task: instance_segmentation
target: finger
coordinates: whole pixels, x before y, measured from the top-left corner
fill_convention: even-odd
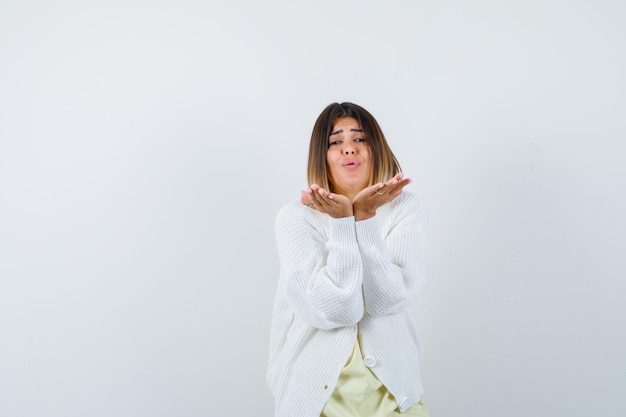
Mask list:
[[[311,184],[311,185],[308,190],[307,190],[312,202],[311,205],[313,207],[319,209],[323,206],[324,202],[319,193],[320,188],[319,185],[315,184]]]
[[[302,191],[301,194],[302,195],[301,200],[302,203],[312,209],[316,209],[318,208],[315,204],[315,202],[312,196],[309,192],[306,191]]]
[[[385,185],[385,184],[380,182],[376,184],[375,184],[370,187],[369,188],[369,195],[372,196],[380,195],[384,194],[385,190],[384,191]]]
[[[311,205],[313,202],[311,195],[305,190],[301,190],[301,203],[304,205],[311,206]]]
[[[411,182],[413,182],[408,178],[402,178],[398,180],[402,175],[401,173],[395,176],[387,182],[377,184],[378,188],[371,194],[372,197],[381,198],[387,201],[390,201],[394,199],[401,193],[403,188]]]
[[[393,186],[397,184],[397,183],[401,181],[401,176],[399,179],[400,174],[397,174],[397,175],[393,177],[384,184],[387,186]]]
[[[401,181],[403,177],[403,173],[399,173],[395,175],[395,176],[388,180],[383,183],[379,183],[374,186],[376,187],[374,191],[377,195],[382,195],[389,192]]]
[[[413,181],[409,178],[404,178],[394,186],[397,188],[403,189],[406,185],[410,184]]]
[[[310,199],[311,197],[311,202],[313,205],[318,204],[319,206],[319,203],[317,195],[315,191],[314,190],[311,190],[310,194],[309,192]]]
[[[311,196],[317,208],[320,209],[324,208],[327,204],[326,201],[323,196],[320,192],[322,189],[316,186],[316,187],[312,186],[312,191]]]
[[[389,180],[386,183],[385,181],[385,185],[390,186],[394,186],[400,182],[406,179],[404,176],[404,173],[400,172],[394,176]]]
[[[329,192],[322,188],[321,187],[318,191],[318,194],[321,202],[325,203],[323,204],[327,204],[336,203],[329,197],[330,193]]]
[[[412,182],[413,181],[407,178],[408,179],[404,179],[395,185],[389,190],[389,194],[393,196],[393,198],[397,197],[400,193],[401,194],[405,186],[406,186]]]

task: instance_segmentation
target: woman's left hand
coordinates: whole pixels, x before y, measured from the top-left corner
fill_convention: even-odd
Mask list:
[[[378,183],[364,189],[355,196],[353,203],[354,216],[357,221],[361,220],[365,220],[375,216],[377,209],[381,206],[392,201],[401,194],[404,187],[413,181],[409,178],[405,178],[403,173],[399,173],[391,179],[383,183]]]

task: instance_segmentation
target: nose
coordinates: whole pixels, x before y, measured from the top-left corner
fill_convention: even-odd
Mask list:
[[[347,155],[355,154],[355,149],[352,143],[349,143],[344,146],[343,151],[344,154]]]

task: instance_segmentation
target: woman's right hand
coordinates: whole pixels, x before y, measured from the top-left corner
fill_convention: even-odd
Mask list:
[[[308,189],[301,192],[301,202],[306,205],[323,213],[325,213],[334,218],[348,217],[353,216],[353,206],[351,201],[345,196],[339,194],[331,193],[315,184],[312,184]]]

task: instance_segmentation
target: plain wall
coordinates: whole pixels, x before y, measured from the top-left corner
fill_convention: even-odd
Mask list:
[[[163,1],[47,2],[3,0],[0,7],[0,417],[272,416],[274,403],[265,383],[268,338],[278,267],[273,228],[276,211],[306,186],[305,168],[309,134],[317,114],[332,101],[354,101],[375,114],[412,183],[408,189],[422,196],[429,212],[426,264],[429,283],[415,304],[424,343],[424,399],[433,417],[622,416],[626,407],[626,262],[624,258],[626,169],[624,165],[626,130],[626,5],[620,1],[313,1]]]

